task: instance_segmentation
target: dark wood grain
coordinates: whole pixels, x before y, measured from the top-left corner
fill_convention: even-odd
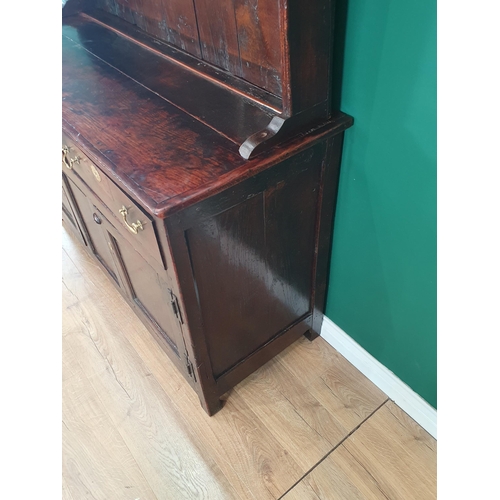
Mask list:
[[[133,247],[149,256],[148,260],[155,269],[163,269],[165,265],[163,256],[158,246],[156,224],[153,218],[144,211],[137,203],[114,184],[101,169],[92,162],[74,142],[63,133],[63,147],[69,148],[69,157],[78,158],[78,162],[72,163],[72,168],[68,170],[64,163],[62,167],[64,174],[69,177],[81,189],[87,188],[102,204],[101,208],[109,219],[120,229],[125,238]],[[130,224],[141,222],[141,228],[136,234],[130,231]],[[124,206],[127,210],[126,218],[119,212]]]
[[[81,12],[85,9],[91,9],[95,8],[95,3],[96,5],[97,0],[68,0],[62,9],[62,16],[63,18],[74,15],[77,13]]]
[[[78,17],[67,21],[63,34],[118,70],[128,75],[141,84],[222,134],[239,145],[253,131],[265,126],[270,119],[271,113],[263,110],[257,105],[237,94],[231,93],[181,66],[165,59],[144,47],[138,47],[128,39],[86,18]],[[240,108],[244,119],[236,120],[227,118],[227,110]]]
[[[310,317],[296,322],[288,329],[281,332],[268,343],[253,352],[242,362],[237,364],[230,370],[216,380],[216,386],[217,394],[225,394],[247,377],[303,336],[310,326]]]
[[[169,41],[174,45],[198,57],[201,57],[201,51],[196,16],[193,1],[179,0],[162,0],[163,13],[165,13],[165,22],[167,26],[167,31],[169,35]]]
[[[343,132],[329,139],[327,143],[327,152],[322,167],[320,192],[318,199],[317,221],[315,230],[316,234],[315,241],[317,258],[313,268],[314,278],[313,293],[312,297],[313,311],[312,328],[306,335],[311,341],[320,334],[326,305],[327,277],[329,273],[329,267],[331,255],[333,224],[335,215],[340,169],[340,160],[344,136]]]
[[[331,76],[332,24],[332,2],[321,0],[309,0],[305,2],[301,0],[281,0],[284,7],[281,15],[286,15],[287,23],[287,42],[288,64],[287,93],[283,95],[285,113],[291,115],[297,114],[321,102],[328,102],[331,88]],[[324,117],[325,121],[332,112],[331,108],[327,110],[327,115]]]
[[[97,6],[139,28],[152,37],[177,47],[218,68],[235,79],[223,88],[230,95],[238,94],[245,86],[235,82],[241,79],[250,85],[242,93],[250,96],[262,90],[275,111],[258,127],[251,125],[252,119],[245,115],[239,120],[231,120],[231,114],[214,112],[209,118],[209,107],[196,116],[206,121],[211,126],[239,144],[257,142],[256,147],[251,147],[253,155],[300,133],[300,126],[310,127],[327,123],[338,110],[346,8],[344,0],[339,0],[339,20],[336,19],[336,3],[331,0],[311,0],[307,2],[300,0],[172,0],[97,0]],[[122,43],[121,56],[118,61],[120,70],[135,77],[145,72],[134,55],[137,49]],[[279,134],[273,134],[273,140],[258,141],[258,133],[264,134],[274,116],[286,120],[301,114],[300,119],[280,128]],[[97,40],[94,33],[86,39],[101,48],[107,61],[110,52],[109,43]],[[191,72],[213,77],[213,70],[207,65],[197,68],[191,66]],[[91,0],[82,4],[88,13],[96,5]],[[200,88],[195,88],[196,77],[190,84],[193,95],[198,95]],[[152,78],[156,84],[166,81],[164,76]],[[163,65],[152,58],[150,64],[160,69]],[[207,101],[215,100],[206,93],[209,87],[203,87]],[[278,112],[273,102],[273,95],[279,99]],[[239,135],[235,138],[230,131],[239,128]],[[110,53],[121,53],[114,46]],[[237,104],[244,105],[245,101],[236,100]],[[240,106],[232,106],[233,114]],[[140,59],[149,57],[142,52]],[[221,77],[220,83],[228,78]],[[215,101],[223,103],[224,98]],[[237,123],[249,125],[244,127]]]
[[[217,400],[228,388],[230,383],[238,381],[260,362],[270,359],[280,345],[282,349],[312,327],[313,273],[316,263],[315,235],[321,176],[327,143],[322,142],[220,194],[209,198],[182,211],[166,220],[174,260],[186,315],[189,319],[189,343],[194,349],[192,355],[199,367],[199,377],[205,384],[204,395],[216,406]]]
[[[278,23],[278,0],[221,0],[217,2],[206,0],[195,0],[203,59],[212,63],[248,81],[277,95],[281,95],[281,62],[282,52],[280,42],[280,31]]]
[[[263,193],[242,204],[236,206],[215,217],[204,220],[186,232],[186,239],[202,311],[203,324],[213,371],[216,378],[265,342],[278,331],[288,325],[290,318],[285,309],[280,309],[277,315],[268,314],[270,309],[275,309],[274,302],[269,305],[266,283],[268,275],[268,268],[264,255],[258,255],[266,249],[265,238]],[[255,329],[253,325],[262,324],[262,316],[269,320],[265,328]]]
[[[242,75],[241,62],[239,51],[237,29],[234,10],[233,0],[219,0],[216,2],[209,0],[194,0],[196,9],[202,54],[203,59],[238,76]]]
[[[97,7],[101,9],[127,21],[132,24],[136,24],[136,17],[139,13],[137,11],[137,0],[94,0],[94,7]]]
[[[86,232],[88,245],[94,255],[106,270],[109,276],[114,280],[116,284],[120,285],[117,268],[104,233],[101,227],[103,218],[94,208],[84,193],[73,183],[69,180],[69,185],[73,196],[76,201],[82,227],[84,227]]]
[[[73,211],[70,206],[68,196],[64,188],[64,184],[63,183],[62,194],[62,212],[63,218],[65,217],[72,227],[73,231],[78,230],[78,228]]]
[[[325,118],[328,114],[327,101],[308,108],[302,112],[288,117],[275,116],[264,129],[260,130],[248,137],[238,150],[240,154],[244,159],[254,158],[266,151],[271,150],[273,146],[285,142],[291,138],[295,137],[305,131],[311,132],[317,127],[324,127],[332,124],[331,120],[325,123]]]
[[[151,213],[163,216],[226,188],[263,170],[326,136],[342,131],[352,123],[352,118],[341,114],[332,122],[253,160],[247,162],[237,154],[230,141],[95,57],[77,45],[63,38],[63,117],[66,132],[84,149],[87,155],[130,195],[138,198],[141,205]]]
[[[211,416],[221,408],[221,396],[301,336],[312,339],[319,334],[323,315],[343,131],[352,124],[352,118],[335,111],[331,90],[333,3],[329,0],[143,0],[99,0],[99,4],[69,0],[74,12],[83,9],[78,15],[64,17],[63,26],[63,213],[90,253],[119,290],[197,394],[205,411]],[[130,232],[130,221],[146,223],[144,231]],[[125,222],[119,211],[126,206],[131,218]]]
[[[95,7],[137,26],[149,34],[174,45],[187,52],[199,57],[201,55],[195,11],[192,1],[177,0],[96,0]]]
[[[112,68],[76,45],[67,43],[63,55],[63,119],[100,152],[107,166],[118,170],[117,175],[126,177],[131,185],[141,189],[145,195],[157,203],[184,192],[192,185],[202,185],[216,180],[227,171],[245,162],[229,150],[230,142],[222,138],[218,134]],[[222,157],[228,162],[221,162]]]
[[[183,66],[195,74],[190,77],[206,79],[226,88],[226,90],[249,97],[256,103],[277,113],[281,113],[281,99],[259,87],[250,84],[236,75],[222,70],[167,43],[150,35],[137,27],[103,11],[96,10],[80,14],[83,18],[96,22],[128,39],[134,43],[141,46],[158,55],[163,59],[157,62],[161,65],[165,59],[179,66]],[[68,23],[74,23],[76,20],[68,20]]]
[[[241,62],[241,74],[243,78],[279,96],[282,94],[281,66],[282,48],[280,41],[279,8],[279,0],[235,0],[234,5],[239,51]]]
[[[66,179],[68,193],[75,202],[74,207],[75,213],[87,241],[86,249],[105,273],[111,277],[111,281],[120,292],[156,339],[161,347],[182,373],[187,376],[183,354],[184,350],[184,343],[181,326],[175,317],[170,306],[170,291],[172,287],[170,273],[164,270],[154,269],[147,260],[147,256],[137,252],[103,213],[99,200],[81,183],[79,188],[76,183]]]
[[[183,343],[181,339],[179,323],[170,307],[171,299],[168,286],[163,277],[158,274],[139,253],[122,238],[113,238],[112,243],[119,270],[127,287],[130,297],[141,311],[149,320],[151,324],[179,357],[182,352]]]
[[[67,177],[63,174],[62,177],[62,219],[83,245],[87,246],[86,236],[83,229],[81,227],[77,212],[76,202],[69,186]]]

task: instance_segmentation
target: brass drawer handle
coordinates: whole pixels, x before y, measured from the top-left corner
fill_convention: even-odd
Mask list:
[[[67,168],[71,170],[73,168],[73,164],[76,163],[80,164],[80,162],[81,158],[77,155],[76,157],[72,158],[68,158],[69,150],[70,149],[68,146],[64,145],[62,148],[62,161]]]
[[[138,229],[143,230],[144,228],[142,222],[138,220],[137,222],[130,224],[127,220],[128,211],[126,207],[122,205],[122,207],[119,211],[123,218],[123,220],[128,229],[134,234],[138,234]]]
[[[65,145],[62,148],[62,161],[65,166],[69,169],[72,169],[72,165],[69,161],[68,157],[67,156],[69,152],[69,147]]]

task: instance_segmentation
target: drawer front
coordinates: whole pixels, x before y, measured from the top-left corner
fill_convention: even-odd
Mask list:
[[[162,258],[155,231],[154,221],[140,206],[113,183],[101,169],[91,161],[75,143],[63,133],[62,150],[62,169],[70,177],[82,181],[102,203],[108,217],[115,221],[114,224],[124,237],[138,250],[148,254],[164,269],[166,268]]]
[[[102,172],[82,151],[74,142],[63,133],[62,142],[62,170],[70,177],[75,174],[81,178],[104,203],[112,198],[112,182]]]

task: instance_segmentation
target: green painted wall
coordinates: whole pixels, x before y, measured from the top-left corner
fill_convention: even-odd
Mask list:
[[[336,217],[326,315],[376,358],[436,408],[436,1],[432,0],[413,2],[390,0],[349,0],[348,8],[341,110],[355,117],[355,125],[346,132]]]

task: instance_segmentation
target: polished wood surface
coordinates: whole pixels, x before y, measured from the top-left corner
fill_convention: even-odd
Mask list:
[[[209,2],[205,0],[185,1],[146,0],[140,3],[120,0],[97,0],[94,6],[137,26],[147,33],[173,45],[218,67],[242,78],[277,95],[281,95],[281,57],[280,32],[276,25],[279,15],[279,2],[275,0],[256,1],[249,0]]]
[[[370,492],[378,480],[389,499],[415,498],[431,500],[436,443],[405,414],[388,402],[386,396],[320,338],[312,343],[304,339],[291,346],[231,391],[223,411],[212,417],[206,415],[188,384],[147,331],[100,268],[96,266],[75,237],[63,229],[63,498],[75,500],[86,497],[109,500],[128,498],[145,500],[206,498],[211,499],[271,500],[298,493],[300,486],[308,495],[289,497],[318,500],[310,484],[321,486],[321,499],[358,497],[340,496],[346,487],[351,491]],[[344,454],[337,457],[336,452],[348,448],[361,465]],[[323,463],[334,473],[323,474]]]
[[[62,181],[62,220],[66,223],[68,228],[75,234],[82,244],[86,244],[84,237],[77,221],[77,217],[75,213],[75,204],[69,187],[67,178],[63,174]]]
[[[311,300],[313,307],[312,329],[308,337],[311,341],[321,330],[326,303],[327,282],[324,278],[329,275],[329,264],[332,253],[332,243],[333,223],[336,211],[336,204],[339,181],[342,141],[332,141],[327,144],[325,159],[322,165],[321,182],[318,197],[318,201],[322,208],[316,222],[315,254],[318,256],[314,263],[313,270],[315,277]],[[330,164],[334,168],[327,168]]]
[[[296,0],[219,0],[215,2],[204,0],[183,1],[147,0],[90,0],[85,3],[71,2],[67,9],[74,3],[82,10],[89,12],[103,11],[137,27],[150,36],[174,46],[194,56],[277,96],[283,96],[285,117],[303,111],[309,107],[329,99],[332,36],[335,13],[329,0],[311,0],[306,3]],[[326,110],[325,119],[332,110]]]
[[[150,256],[152,252],[142,252],[143,245],[131,244],[130,239],[134,241],[142,236],[141,232],[135,235],[121,227],[121,223],[93,193],[76,177],[68,178],[63,173],[63,181],[72,204],[78,229],[83,236],[82,240],[88,253],[93,256],[114,284],[159,343],[166,353],[181,371],[187,370],[184,357],[184,338],[178,321],[172,308],[172,283],[171,273]]]
[[[279,15],[279,0],[223,0],[215,3],[209,0],[195,0],[203,59],[216,65],[280,97],[282,92],[281,69],[281,60],[282,52],[280,44]]]
[[[123,236],[130,244],[140,252],[147,255],[152,262],[153,267],[162,270],[165,265],[163,256],[158,245],[154,218],[145,212],[141,206],[135,200],[128,196],[113,182],[107,176],[96,163],[91,161],[87,156],[67,135],[63,133],[62,141],[64,146],[69,148],[68,158],[71,160],[77,157],[79,162],[73,162],[71,170],[63,167],[63,175],[83,191],[89,190],[101,204],[99,209],[106,211],[106,216],[120,229]],[[142,230],[136,235],[130,231],[130,223],[141,223]],[[124,207],[128,210],[125,217],[119,212]]]
[[[183,265],[182,257],[176,258],[179,278],[183,283],[184,297],[189,287],[196,288],[195,312],[190,302],[186,307],[188,317],[196,319],[199,308],[201,321],[198,326],[194,320],[189,327],[192,335],[195,328],[202,330],[210,356],[212,375],[217,378],[293,325],[311,314],[311,291],[314,287],[311,269],[315,259],[315,227],[318,209],[321,169],[327,144],[323,143],[265,173],[240,184],[232,191],[211,198],[167,221],[173,237],[182,231],[173,244],[174,256],[179,254],[179,242],[189,256],[189,268]]]
[[[330,135],[338,134],[352,123],[351,118],[341,114],[330,124],[254,160],[246,161],[239,155],[232,142],[108,65],[63,36],[63,128],[73,141],[83,149],[97,165],[101,167],[149,212],[161,216],[222,190],[269,167]],[[122,133],[128,138],[122,141]]]
[[[342,46],[343,29],[335,29],[335,10],[332,0],[311,0],[306,3],[299,0],[195,0],[191,2],[155,0],[91,0],[81,3],[71,0],[65,9],[74,13],[81,11],[79,16],[65,16],[66,36],[161,96],[171,100],[174,88],[180,106],[190,114],[239,146],[238,151],[243,158],[248,159],[270,151],[277,145],[334,121],[338,113],[338,87],[331,84],[335,73],[339,84],[336,59],[342,59],[337,48]]]
[[[200,58],[201,54],[196,18],[193,2],[188,2],[181,0],[145,0],[141,2],[134,0],[98,0],[94,2],[94,6],[136,25],[147,33],[172,44]]]
[[[172,76],[177,78],[181,75],[194,81],[199,80],[197,84],[202,85],[202,80],[210,81],[228,90],[249,98],[249,103],[259,105],[266,109],[272,110],[279,114],[282,110],[282,102],[280,97],[274,95],[262,88],[251,85],[234,74],[224,71],[172,45],[150,35],[136,26],[103,11],[97,10],[92,10],[88,13],[80,13],[79,18],[66,19],[65,24],[71,25],[75,23],[90,22],[100,24],[105,30],[110,30],[136,44],[135,49],[142,47],[162,59],[155,59],[162,64],[168,63],[166,67],[175,72],[174,66],[183,67],[191,72],[184,71]],[[86,39],[85,47],[91,51],[94,45],[90,39]],[[230,98],[229,94],[221,99]],[[198,104],[202,103],[198,98]],[[210,88],[207,83],[206,89]]]
[[[243,159],[229,150],[226,142],[216,133],[80,48],[64,44],[63,59],[63,124],[68,135],[88,153],[96,152],[96,163],[109,171],[126,180],[130,191],[139,194],[153,212],[159,204],[194,189],[218,182],[222,175],[244,163]],[[126,141],[121,140],[124,133]]]
[[[250,100],[243,100],[239,94],[228,92],[226,88],[200,77],[190,66],[178,63],[189,60],[185,56],[179,61],[179,51],[168,51],[170,58],[165,58],[163,53],[158,53],[154,44],[139,45],[131,35],[137,36],[135,32],[108,18],[94,13],[94,17],[80,16],[69,18],[65,21],[63,36],[116,69],[128,75],[136,81],[188,113],[236,144],[243,142],[251,132],[265,127],[271,118],[273,112],[262,108]],[[245,118],[238,122],[228,115],[230,110]],[[112,26],[113,30],[109,29],[108,24]]]
[[[105,219],[92,204],[85,194],[72,182],[68,180],[68,186],[72,195],[76,202],[79,218],[79,226],[85,235],[85,239],[90,250],[96,258],[106,270],[111,278],[118,284],[121,285],[118,280],[118,270],[116,262],[113,257],[105,230],[101,227],[102,223]],[[86,224],[81,222],[86,220]]]
[[[186,344],[192,348],[191,357],[199,368],[199,379],[209,412],[217,411],[218,397],[304,334],[310,332],[310,339],[317,335],[321,326],[324,298],[314,292],[322,293],[318,282],[324,279],[315,275],[320,248],[319,238],[328,238],[330,227],[321,223],[321,214],[334,211],[330,201],[320,196],[325,170],[335,170],[337,164],[328,152],[337,148],[337,136],[330,141],[320,143],[218,195],[213,196],[166,219],[166,225],[188,327]],[[330,188],[335,189],[336,181],[333,177]],[[321,259],[327,251],[326,247],[321,249]]]
[[[89,252],[93,255],[198,393],[201,403],[209,414],[215,414],[221,407],[220,397],[238,383],[304,334],[313,339],[320,331],[324,299],[321,276],[317,273],[318,259],[324,261],[329,249],[319,242],[329,240],[330,226],[322,221],[325,213],[331,214],[333,200],[323,196],[324,178],[330,170],[337,172],[341,138],[335,136],[329,141],[320,143],[225,191],[187,208],[162,221],[140,218],[146,227],[133,235],[116,210],[122,203],[130,209],[131,221],[136,219],[133,200],[123,200],[121,192],[100,168],[95,165],[70,140],[70,159],[78,152],[82,158],[69,170],[65,161],[62,166],[66,189],[72,199],[77,222]],[[337,174],[329,180],[328,190],[336,190]],[[159,251],[165,258],[165,267],[155,256]]]
[[[278,0],[220,0],[216,2],[205,0],[196,0],[192,2],[155,0],[134,1],[114,0],[97,0],[93,6],[137,26],[145,32],[274,94],[281,97],[283,90],[283,75],[285,80],[285,98],[288,107],[287,114],[302,111],[310,106],[327,99],[329,78],[323,78],[329,72],[332,14],[330,3],[323,0],[314,0],[306,3],[294,1],[286,2]],[[325,81],[320,92],[317,86],[318,76]],[[282,64],[286,60],[286,71],[282,71]],[[295,90],[290,96],[290,87]]]
[[[325,298],[327,268],[343,135],[353,119],[331,108],[331,26],[334,16],[330,0],[312,0],[307,5],[297,0],[228,0],[184,2],[156,0],[96,0],[80,3],[69,0],[63,20],[63,219],[69,223],[91,255],[144,323],[196,393],[209,416],[221,409],[221,396],[304,335],[312,341],[320,332]]]

